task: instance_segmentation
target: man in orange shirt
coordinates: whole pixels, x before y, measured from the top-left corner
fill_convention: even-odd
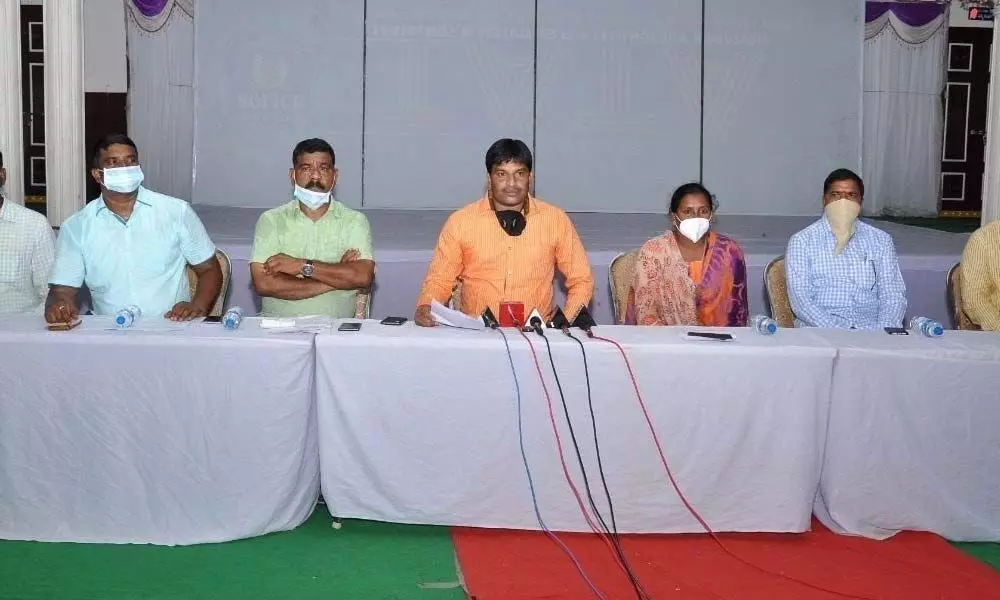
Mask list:
[[[594,280],[585,250],[571,221],[565,211],[528,195],[533,183],[531,151],[521,140],[500,139],[487,150],[485,161],[488,177],[488,191],[485,197],[453,213],[444,225],[418,299],[414,320],[420,326],[434,326],[429,306],[433,300],[446,304],[457,282],[462,282],[460,311],[478,317],[488,306],[495,315],[500,315],[501,302],[522,303],[525,317],[535,307],[548,321],[553,311],[553,283],[555,267],[564,275],[567,287],[566,315],[571,318],[592,299]]]

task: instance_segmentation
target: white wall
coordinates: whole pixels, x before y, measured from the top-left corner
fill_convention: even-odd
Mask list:
[[[969,21],[967,14],[967,10],[963,9],[959,0],[952,0],[950,18],[950,27],[969,27],[992,28],[994,22],[986,21]]]
[[[125,8],[123,0],[85,0],[83,13],[84,25],[84,80],[85,92],[122,93],[127,91],[126,59]]]

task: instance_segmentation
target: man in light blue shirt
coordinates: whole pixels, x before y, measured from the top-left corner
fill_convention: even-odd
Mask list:
[[[91,175],[101,187],[102,195],[69,218],[60,229],[56,259],[51,277],[45,317],[49,323],[71,323],[77,318],[77,291],[85,283],[90,291],[94,314],[114,314],[124,306],[135,305],[146,315],[177,320],[188,320],[208,314],[221,288],[222,272],[215,255],[215,247],[201,222],[188,203],[141,187],[143,178],[134,141],[123,135],[114,134],[103,137],[94,147]],[[185,269],[190,264],[197,274],[197,287],[192,299]]]
[[[838,169],[829,175],[824,183],[824,217],[791,237],[786,251],[785,264],[789,298],[798,326],[871,330],[886,327],[900,327],[907,307],[905,288],[893,242],[887,233],[858,220],[864,193],[863,180],[848,169]]]

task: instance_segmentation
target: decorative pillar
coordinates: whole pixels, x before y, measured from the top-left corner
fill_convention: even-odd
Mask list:
[[[981,223],[986,224],[1000,218],[1000,53],[997,48],[1000,43],[1000,22],[993,29],[993,41],[991,57],[990,83],[987,122],[987,136]]]
[[[3,164],[7,174],[4,196],[8,200],[23,205],[23,119],[21,93],[20,24],[20,0],[0,0],[0,89],[5,90],[0,96],[0,151],[3,155]]]
[[[44,4],[46,157],[47,214],[50,222],[57,227],[85,204],[87,168],[84,131],[84,112],[85,102],[83,68],[84,63],[83,0],[46,0]]]

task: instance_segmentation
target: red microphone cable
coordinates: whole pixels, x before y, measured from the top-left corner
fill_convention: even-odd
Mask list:
[[[877,600],[869,597],[850,594],[830,589],[787,575],[769,570],[740,557],[729,549],[690,503],[680,489],[669,466],[650,416],[638,386],[636,377],[624,348],[615,340],[594,334],[591,330],[586,330],[587,335],[591,338],[612,344],[618,349],[624,361],[635,392],[636,397],[650,431],[662,464],[673,488],[684,505],[689,512],[724,552],[738,561],[758,571],[794,582],[812,589],[855,600]]]

